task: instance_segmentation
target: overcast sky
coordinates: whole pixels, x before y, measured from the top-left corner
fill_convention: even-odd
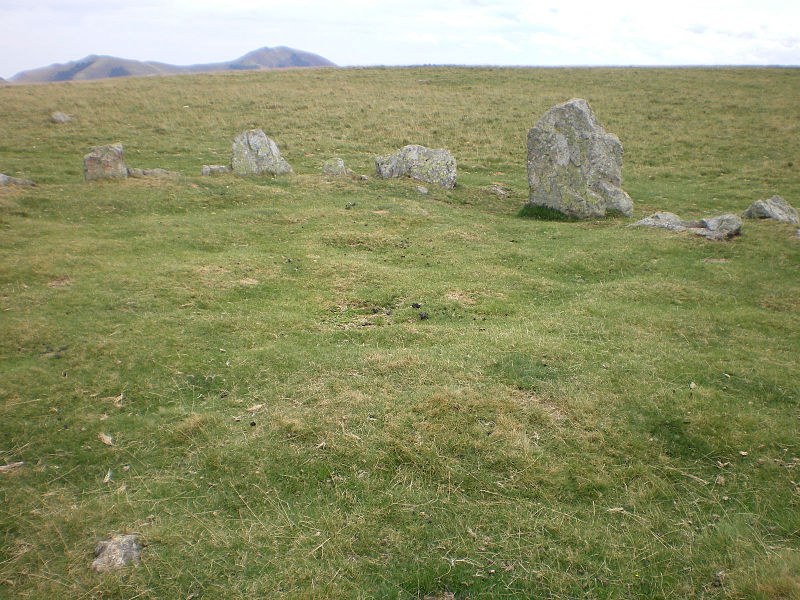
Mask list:
[[[179,64],[229,61],[259,47],[283,45],[319,54],[341,66],[362,65],[460,64],[477,65],[800,65],[800,2],[796,0],[675,0],[652,2],[645,0],[540,0],[369,0],[149,0],[104,2],[100,0],[0,0],[0,77],[7,78],[20,71],[98,54]]]

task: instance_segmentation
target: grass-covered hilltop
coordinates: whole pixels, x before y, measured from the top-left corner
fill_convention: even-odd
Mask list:
[[[38,185],[0,187],[0,598],[204,599],[800,598],[800,241],[793,225],[746,219],[740,236],[725,242],[627,224],[661,210],[689,219],[745,210],[753,201],[778,194],[800,209],[800,71],[796,69],[608,69],[374,68],[197,75],[0,87],[0,172]],[[562,223],[519,216],[528,195],[525,134],[550,107],[582,97],[624,148],[622,188],[632,197],[634,216]],[[375,177],[373,160],[408,144],[449,149],[459,164],[455,189]],[[199,176],[203,164],[227,164],[236,134],[262,128],[295,171],[279,177]],[[82,158],[91,146],[122,142],[128,166],[183,173],[182,177],[83,182]],[[108,574],[91,569],[97,542],[123,532],[139,534],[142,561]],[[323,176],[320,165],[334,156],[368,178]],[[67,124],[49,122],[56,109],[74,117]]]

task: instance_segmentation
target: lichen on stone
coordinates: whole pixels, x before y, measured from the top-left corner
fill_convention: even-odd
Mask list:
[[[457,171],[457,165],[455,159],[450,152],[445,149],[434,150],[418,145],[407,145],[391,155],[374,159],[377,174],[384,179],[407,176],[411,178],[440,186],[446,189],[453,189],[456,183]]]
[[[529,204],[555,210],[571,217],[582,219],[603,216],[609,213],[620,213],[627,216],[632,215],[632,200],[621,188],[622,145],[616,136],[606,132],[597,120],[589,104],[584,99],[573,99],[563,104],[552,108],[528,131],[527,146],[527,166],[530,192]]]

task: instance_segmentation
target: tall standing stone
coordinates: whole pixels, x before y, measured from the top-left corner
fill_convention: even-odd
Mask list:
[[[128,177],[128,171],[124,161],[124,151],[123,144],[114,144],[91,148],[89,153],[83,157],[84,176],[86,182],[97,179],[117,178],[124,179]]]
[[[447,189],[453,189],[456,183],[457,167],[455,159],[450,152],[445,149],[433,150],[420,145],[407,145],[391,155],[374,159],[377,174],[384,179],[406,176],[429,183],[439,185]]]
[[[527,168],[530,192],[529,205],[548,208],[578,219],[603,216],[610,211],[630,216],[632,212],[632,200],[621,188],[622,145],[616,136],[606,132],[595,116],[589,104],[584,99],[574,99],[552,108],[527,133]]]
[[[231,166],[236,175],[261,175],[268,174],[279,175],[294,172],[286,160],[282,158],[276,143],[261,130],[257,129],[242,132],[233,140]]]

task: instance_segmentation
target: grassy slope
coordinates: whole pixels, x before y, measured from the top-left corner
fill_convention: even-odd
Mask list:
[[[37,180],[39,188],[0,191],[0,460],[27,463],[0,479],[0,596],[24,598],[413,598],[450,589],[459,598],[800,597],[799,433],[800,247],[791,226],[747,222],[741,239],[717,244],[665,232],[625,229],[625,219],[582,223],[539,222],[514,216],[526,196],[525,133],[549,106],[575,96],[588,98],[605,127],[619,136],[625,148],[624,187],[634,199],[637,217],[664,209],[688,218],[744,207],[775,192],[800,205],[800,73],[796,70],[527,70],[441,69],[300,70],[0,88],[0,172]],[[358,172],[371,172],[371,158],[407,143],[449,147],[459,161],[459,187],[420,196],[411,181],[326,180],[318,174],[322,159],[337,155]],[[201,164],[226,163],[233,135],[250,126],[264,128],[299,174],[278,179],[197,178]],[[123,141],[129,166],[182,171],[185,180],[82,184],[80,159],[89,145]],[[88,569],[95,540],[117,531],[139,531],[148,545],[141,567],[99,577]],[[77,117],[59,127],[46,120],[55,108]],[[484,190],[493,182],[512,190],[506,201]],[[112,434],[114,446],[103,445],[98,434]]]

